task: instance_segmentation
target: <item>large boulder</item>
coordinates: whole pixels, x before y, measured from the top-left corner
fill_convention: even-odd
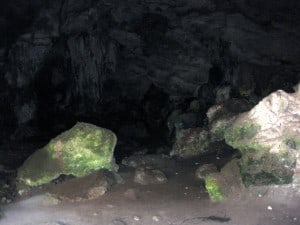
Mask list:
[[[300,93],[298,89],[294,94],[289,94],[281,90],[278,90],[265,98],[256,105],[253,109],[246,113],[240,114],[230,127],[225,131],[225,140],[227,144],[241,151],[242,155],[240,163],[241,171],[244,183],[249,184],[261,185],[268,184],[282,184],[292,182],[295,167],[297,159],[297,152],[299,155],[300,143]]]
[[[47,183],[63,174],[68,175],[73,175],[77,177],[83,176],[95,170],[100,169],[116,170],[117,166],[114,162],[113,153],[117,140],[116,136],[112,131],[89,124],[85,123],[77,123],[74,127],[51,140],[46,146],[38,150],[28,158],[18,170],[17,178],[20,182],[30,186],[36,186]]]

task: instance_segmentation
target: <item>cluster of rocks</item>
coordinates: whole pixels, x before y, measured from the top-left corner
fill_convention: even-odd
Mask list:
[[[118,168],[114,160],[113,154],[116,143],[116,135],[111,131],[91,124],[83,123],[77,123],[74,127],[64,132],[50,141],[46,146],[33,153],[23,164],[17,171],[17,190],[20,195],[26,195],[33,188],[43,186],[48,193],[60,200],[77,201],[81,201],[95,199],[103,195],[115,184],[120,184],[124,182],[121,176],[117,174]],[[142,185],[167,183],[167,176],[161,171],[155,168],[164,165],[166,161],[170,161],[170,157],[163,155],[145,155],[137,154],[123,160],[123,165],[135,168],[133,181]],[[133,197],[134,193],[129,192],[125,195]]]
[[[220,193],[227,193],[231,191],[223,190],[229,187],[241,187],[242,183],[247,186],[254,185],[286,184],[297,181],[297,166],[299,163],[300,113],[300,93],[298,84],[295,88],[295,93],[287,93],[282,90],[277,91],[264,98],[250,110],[248,105],[241,101],[237,100],[230,100],[226,103],[213,106],[207,113],[209,124],[207,130],[197,128],[185,130],[178,137],[173,149],[172,153],[180,157],[202,156],[215,149],[209,148],[217,141],[223,140],[225,144],[239,151],[240,155],[240,159],[230,163],[217,172],[215,165],[207,165],[198,169],[196,173],[196,177],[205,180],[207,189],[213,198],[221,200],[224,196]],[[233,186],[233,182],[238,183]],[[237,165],[232,166],[233,163]]]
[[[163,170],[165,165],[171,165],[176,162],[170,157],[174,156],[184,158],[201,157],[209,153],[220,151],[231,153],[238,152],[240,159],[234,159],[237,155],[228,157],[230,162],[217,163],[201,166],[195,173],[196,178],[204,180],[206,189],[213,200],[221,200],[233,193],[240,193],[244,186],[255,185],[286,184],[297,180],[297,175],[299,167],[300,131],[300,92],[298,85],[293,93],[287,93],[281,90],[276,91],[263,99],[251,109],[245,102],[233,99],[221,104],[213,106],[207,113],[209,123],[206,129],[197,127],[179,130],[176,136],[176,141],[169,156],[162,154],[136,154],[122,160],[122,166],[134,168],[133,181],[141,185],[160,184],[166,183],[168,179]],[[79,200],[96,198],[102,195],[115,183],[122,183],[122,178],[116,174],[118,167],[115,162],[113,154],[117,140],[115,134],[109,130],[85,123],[77,123],[74,127],[51,140],[48,144],[31,155],[18,170],[17,179],[19,183],[18,190],[20,194],[27,190],[21,185],[32,186],[45,185],[63,175],[71,175],[78,178],[64,180],[51,190],[62,198]],[[81,185],[84,191],[76,189],[69,197],[64,191]]]

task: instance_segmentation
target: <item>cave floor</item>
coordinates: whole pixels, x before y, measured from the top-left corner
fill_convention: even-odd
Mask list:
[[[253,187],[246,189],[243,193],[239,193],[222,202],[214,202],[210,201],[202,182],[195,179],[194,171],[203,161],[195,159],[194,160],[170,161],[165,164],[160,164],[160,170],[165,172],[168,178],[168,182],[164,184],[148,185],[141,185],[133,182],[134,169],[122,165],[119,172],[125,182],[114,186],[104,195],[98,199],[73,203],[64,201],[57,203],[48,199],[42,190],[25,199],[19,199],[8,205],[3,207],[3,215],[0,221],[0,225],[125,225],[181,225],[204,224],[210,225],[215,224],[248,225],[293,225],[300,224],[300,187],[293,185],[272,186],[264,187]]]

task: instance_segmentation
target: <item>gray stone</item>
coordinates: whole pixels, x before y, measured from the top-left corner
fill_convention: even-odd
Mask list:
[[[161,171],[156,169],[149,169],[145,167],[140,167],[135,170],[134,178],[134,182],[142,185],[155,184],[162,184],[167,182],[167,178],[165,174]]]
[[[205,164],[201,166],[196,170],[195,175],[197,179],[201,180],[205,180],[206,176],[210,175],[209,174],[218,172],[217,169],[217,167],[213,164]]]
[[[187,158],[204,155],[210,153],[215,150],[209,148],[210,140],[209,136],[209,132],[207,130],[200,128],[192,128],[188,129],[180,130],[176,136],[176,140],[172,148],[172,151],[170,152],[170,156],[177,156],[181,158]]]
[[[95,199],[100,197],[106,193],[110,189],[112,185],[116,184],[117,182],[113,173],[106,170],[99,170],[82,177],[76,178],[71,179],[59,184],[53,185],[49,185],[48,192],[53,195],[60,199],[66,200],[74,202]]]

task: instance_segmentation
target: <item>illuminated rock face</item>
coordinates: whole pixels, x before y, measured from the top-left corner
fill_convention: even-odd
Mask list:
[[[113,153],[116,143],[117,138],[112,131],[89,124],[85,123],[77,123],[74,127],[51,140],[47,145],[30,156],[18,170],[17,179],[29,186],[35,186],[47,183],[63,174],[68,175],[72,174],[73,175],[79,177],[83,176],[95,170],[105,168],[109,170],[116,170],[117,168],[114,162]]]
[[[241,150],[242,156],[240,164],[241,171],[245,184],[280,184],[292,182],[298,154],[300,150],[300,92],[297,91],[291,95],[281,90],[278,90],[265,98],[250,111],[239,116],[225,133],[225,142],[234,148]]]

